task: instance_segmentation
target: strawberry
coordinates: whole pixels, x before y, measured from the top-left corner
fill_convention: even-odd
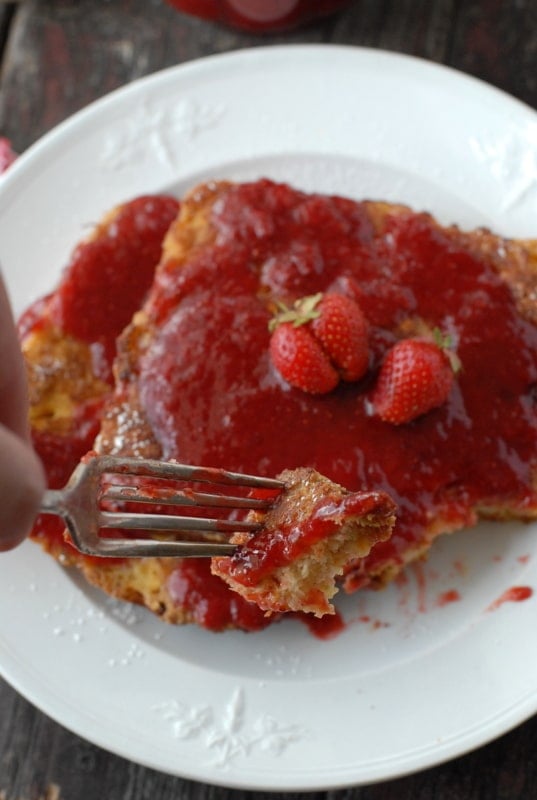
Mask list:
[[[308,393],[317,394],[327,393],[333,390],[339,381],[338,374],[320,345],[305,327],[295,327],[292,323],[284,322],[275,329],[270,339],[270,353],[273,364],[288,383]]]
[[[332,293],[324,295],[317,306],[320,315],[311,322],[311,330],[313,334],[321,344],[340,373],[342,379],[346,381],[356,381],[364,375],[368,367],[369,362],[368,329],[367,321],[360,308],[354,300],[344,295]]]
[[[408,423],[432,409],[440,406],[447,400],[454,381],[454,374],[460,368],[453,353],[448,352],[445,339],[441,340],[441,333],[436,342],[421,338],[410,338],[399,341],[389,350],[382,364],[376,385],[370,397],[372,412],[385,421],[396,425]]]
[[[340,379],[351,381],[357,380],[365,374],[369,363],[368,340],[368,324],[360,308],[355,301],[346,296],[334,293],[324,294],[320,293],[298,300],[291,309],[279,303],[279,311],[269,325],[271,332],[270,352],[273,364],[290,384],[307,392],[317,394],[329,392],[336,386]]]

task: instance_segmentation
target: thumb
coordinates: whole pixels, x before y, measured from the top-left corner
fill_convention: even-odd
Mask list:
[[[38,511],[40,501],[45,488],[45,481],[43,469],[39,460],[29,445],[14,433],[0,425],[0,551],[11,549],[20,543],[30,531],[33,522]]]

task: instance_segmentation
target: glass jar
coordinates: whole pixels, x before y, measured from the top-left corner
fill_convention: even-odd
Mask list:
[[[257,33],[268,33],[288,30],[336,12],[349,4],[350,0],[166,0],[169,4],[181,11],[202,18],[221,23],[244,30]]]

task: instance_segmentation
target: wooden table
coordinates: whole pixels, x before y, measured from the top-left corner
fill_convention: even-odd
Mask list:
[[[285,36],[257,37],[224,29],[176,13],[161,0],[22,0],[16,3],[0,2],[0,46],[2,50],[2,80],[0,92],[0,135],[8,136],[19,153],[69,115],[114,88],[159,69],[213,53],[272,43],[323,42],[354,44],[403,52],[447,64],[486,80],[537,108],[537,0],[357,0],[340,16]],[[146,800],[163,800],[247,796],[247,792],[229,791],[166,776],[111,755],[68,732],[39,712],[0,680],[0,800]],[[537,717],[498,740],[448,764],[384,784],[315,795],[340,800],[530,800],[537,797]]]

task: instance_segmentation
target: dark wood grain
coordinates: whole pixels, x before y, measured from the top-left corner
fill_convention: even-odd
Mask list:
[[[14,10],[12,6],[4,5],[0,5],[0,52],[3,52],[8,37],[11,20]]]
[[[3,49],[0,100],[0,133],[9,137],[20,152],[69,115],[117,87],[162,68],[213,53],[284,42],[331,42],[389,49],[445,63],[489,82],[537,108],[537,1],[526,0],[357,0],[340,16],[285,36],[257,37],[220,28],[175,12],[161,0],[26,0],[15,5],[0,4],[0,45]],[[220,789],[167,776],[115,757],[73,735],[34,708],[5,683],[0,680],[0,800],[153,800],[250,799],[250,793]],[[537,797],[537,717],[478,751],[421,773],[378,785],[307,795],[326,800],[531,800]],[[256,792],[255,800],[277,796]],[[393,724],[404,724],[395,711]]]
[[[527,103],[533,107],[537,107],[537,5],[534,1],[524,0],[506,3],[501,0],[483,0],[479,3],[462,3],[451,55],[451,61],[464,71],[486,80]]]

